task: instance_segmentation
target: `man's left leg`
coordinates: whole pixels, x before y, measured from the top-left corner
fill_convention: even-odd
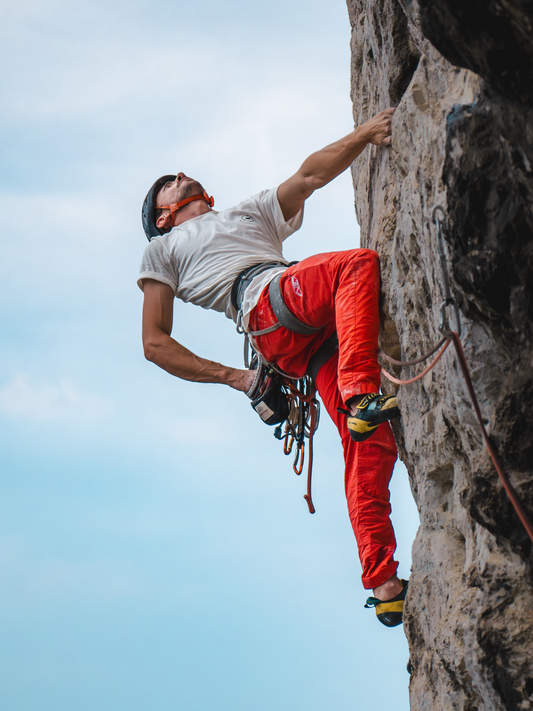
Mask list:
[[[345,487],[350,518],[358,545],[358,550],[363,572],[362,581],[365,588],[372,588],[374,597],[368,598],[366,607],[374,607],[379,621],[389,627],[398,626],[403,620],[403,607],[408,582],[399,580],[396,574],[398,564],[393,560],[396,542],[390,517],[389,484],[397,456],[396,444],[388,421],[379,425],[367,442],[356,442],[350,435],[346,418],[336,410],[342,400],[337,384],[337,355],[329,360],[320,370],[316,381],[317,387],[326,408],[337,427],[342,439],[345,461]]]
[[[345,461],[345,488],[350,519],[357,542],[362,569],[362,581],[365,588],[374,590],[374,595],[383,600],[394,598],[403,588],[396,575],[398,564],[393,558],[396,547],[394,532],[390,518],[389,485],[397,455],[396,445],[389,423],[381,424],[369,440],[361,443],[355,442],[349,434],[345,416],[336,410],[344,405],[337,385],[338,354],[336,354],[320,369],[316,382],[320,396],[341,437]]]

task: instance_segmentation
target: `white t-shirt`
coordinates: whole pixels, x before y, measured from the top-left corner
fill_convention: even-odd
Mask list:
[[[169,285],[179,299],[209,309],[225,313],[227,317],[236,320],[237,315],[231,303],[231,290],[234,280],[243,269],[262,262],[283,261],[282,242],[301,227],[303,210],[288,222],[284,220],[277,196],[277,187],[260,193],[227,210],[209,212],[180,224],[164,235],[154,237],[146,248],[142,259],[138,285],[142,289],[144,279],[153,279]],[[244,326],[246,327],[249,314],[256,304],[263,289],[284,267],[269,270],[256,276],[245,291],[242,309]]]

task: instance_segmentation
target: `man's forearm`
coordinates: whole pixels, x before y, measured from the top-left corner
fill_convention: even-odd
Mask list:
[[[144,346],[145,357],[174,376],[189,381],[203,383],[216,383],[228,385],[238,390],[244,391],[248,390],[247,384],[249,379],[253,380],[253,374],[239,369],[232,368],[196,355],[166,334],[162,333],[156,338],[147,341]]]
[[[315,190],[324,186],[347,169],[368,144],[368,134],[364,125],[357,128],[351,133],[339,140],[314,153],[305,160],[299,171],[300,175],[313,182],[309,187]]]

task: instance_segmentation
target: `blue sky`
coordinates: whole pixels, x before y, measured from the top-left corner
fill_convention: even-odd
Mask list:
[[[144,360],[140,339],[141,293],[135,283],[145,240],[140,223],[140,205],[148,187],[158,175],[181,170],[200,179],[221,209],[289,177],[308,154],[351,131],[349,23],[344,2],[202,2],[90,2],[21,0],[3,5],[0,50],[2,56],[0,206],[2,216],[0,422],[2,449],[0,512],[0,706],[3,711],[167,710],[270,711],[408,708],[407,645],[401,628],[387,631],[363,605],[366,597],[343,494],[343,466],[338,436],[324,413],[316,441],[314,495],[317,515],[309,516],[303,497],[306,483],[295,476],[272,433],[253,413],[245,397],[224,387],[180,382]],[[346,173],[309,200],[303,227],[286,245],[288,259],[359,244],[350,177]],[[242,364],[242,340],[223,316],[176,303],[174,335],[198,354],[235,366]],[[402,576],[408,577],[411,545],[419,522],[403,466],[397,466],[392,491]]]

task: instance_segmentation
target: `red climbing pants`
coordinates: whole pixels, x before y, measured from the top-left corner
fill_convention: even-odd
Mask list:
[[[388,422],[381,425],[366,442],[357,443],[352,440],[347,429],[346,416],[337,412],[354,395],[376,392],[380,390],[380,372],[377,360],[378,349],[380,280],[378,255],[372,250],[357,249],[316,255],[288,268],[281,277],[281,289],[286,305],[298,319],[312,327],[324,327],[314,335],[302,336],[282,327],[270,333],[255,338],[255,343],[262,356],[293,377],[304,376],[309,359],[325,340],[336,330],[340,348],[320,370],[316,380],[317,390],[342,439],[345,463],[345,487],[350,518],[357,542],[363,572],[362,581],[366,589],[378,587],[394,575],[398,565],[393,559],[396,543],[390,516],[389,484],[397,454],[395,442]],[[276,324],[277,319],[271,307],[266,287],[250,315],[249,328],[254,332]]]

